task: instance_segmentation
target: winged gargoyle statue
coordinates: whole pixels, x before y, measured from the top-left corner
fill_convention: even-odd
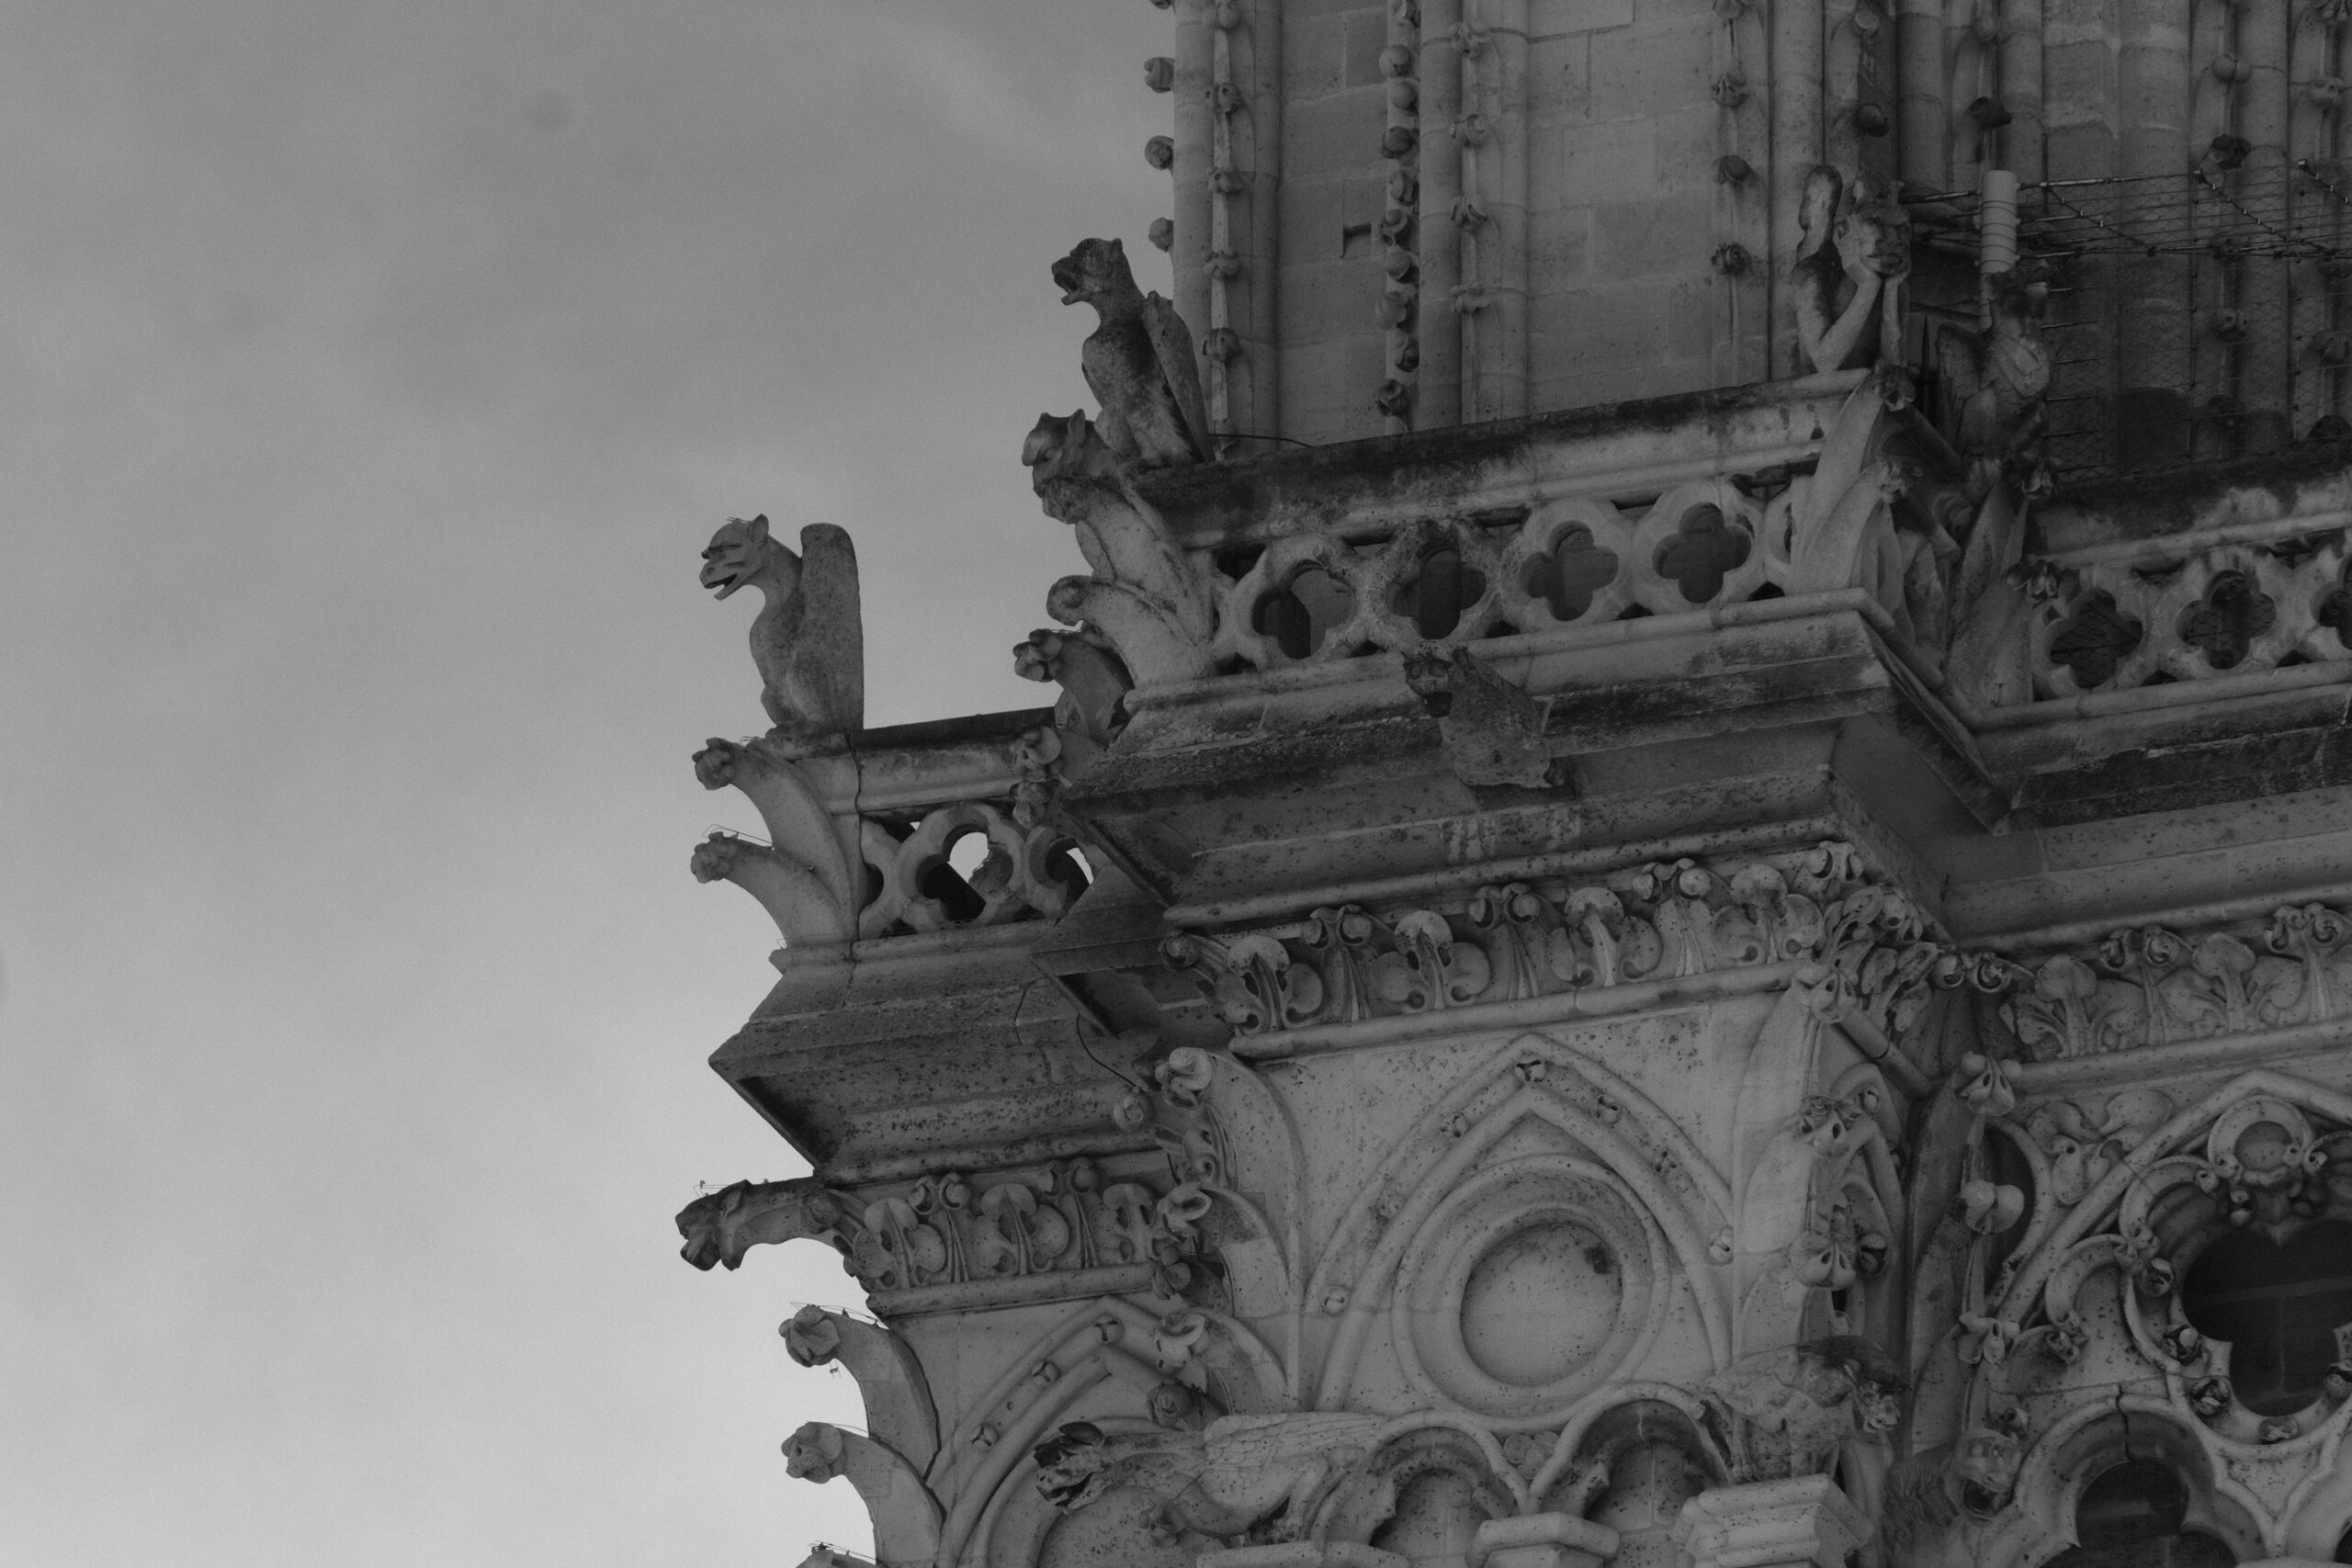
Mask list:
[[[1052,275],[1067,303],[1087,302],[1098,311],[1099,324],[1081,347],[1081,365],[1087,382],[1102,405],[1097,426],[1109,447],[1122,458],[1144,468],[1170,467],[1205,460],[1214,455],[1190,333],[1171,304],[1157,293],[1146,295],[1136,282],[1120,241],[1089,238],[1052,265]]]
[[[763,681],[762,703],[780,739],[808,742],[863,728],[862,624],[855,555],[848,533],[834,525],[813,524],[802,528],[799,554],[771,536],[767,517],[763,515],[730,520],[716,532],[703,554],[702,584],[721,600],[747,584],[760,588],[766,603],[750,628],[751,651]]]

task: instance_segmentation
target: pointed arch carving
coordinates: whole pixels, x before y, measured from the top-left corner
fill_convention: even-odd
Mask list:
[[[1401,1139],[1342,1217],[1309,1280],[1309,1307],[1342,1319],[1318,1383],[1317,1408],[1343,1406],[1371,1330],[1395,1314],[1398,1287],[1416,1245],[1487,1155],[1511,1132],[1532,1121],[1549,1125],[1592,1157],[1548,1168],[1550,1176],[1614,1191],[1633,1227],[1653,1227],[1657,1238],[1656,1274],[1668,1283],[1678,1271],[1694,1299],[1714,1365],[1730,1357],[1732,1325],[1718,1271],[1727,1258],[1731,1197],[1721,1173],[1674,1121],[1625,1080],[1572,1047],[1530,1033],[1489,1051]],[[1539,1413],[1534,1409],[1487,1410],[1498,1430],[1550,1424],[1580,1387],[1559,1382]]]
[[[944,1441],[928,1480],[946,1504],[939,1562],[1029,1564],[1053,1517],[1035,1504],[1031,1451],[1046,1434],[1075,1416],[1106,1382],[1125,1385],[1113,1409],[1089,1416],[1107,1430],[1155,1430],[1156,1425],[1196,1423],[1219,1413],[1261,1414],[1290,1408],[1281,1368],[1271,1352],[1247,1326],[1222,1313],[1192,1308],[1159,1314],[1129,1300],[1108,1296],[1077,1305],[1011,1357]],[[1026,1557],[993,1544],[1001,1529],[1035,1534]],[[1174,1410],[1166,1404],[1171,1386],[1198,1396]]]
[[[2232,1382],[2233,1348],[2199,1332],[2184,1288],[2203,1248],[2240,1235],[2284,1246],[2306,1228],[2352,1217],[2352,1095],[2265,1068],[2240,1073],[2177,1110],[2160,1091],[2138,1087],[2081,1102],[2051,1099],[1990,1126],[2024,1151],[2036,1190],[2021,1242],[1983,1288],[1983,1306],[1947,1335],[1931,1366],[1946,1427],[1989,1421],[2034,1434],[2018,1464],[2013,1499],[1985,1528],[1986,1543],[2006,1542],[1996,1559],[2030,1568],[2070,1540],[2071,1509],[2085,1485],[2130,1450],[2160,1453],[2218,1533],[2245,1558],[2328,1549],[2352,1517],[2352,1487],[2335,1481],[2352,1419],[2352,1323],[2338,1331],[2346,1356],[2301,1409],[2249,1408]],[[2101,1423],[2129,1423],[2110,1441]]]

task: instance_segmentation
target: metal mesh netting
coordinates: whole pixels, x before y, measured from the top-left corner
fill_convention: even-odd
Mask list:
[[[2352,203],[2334,166],[2307,161],[2256,168],[2203,168],[2177,175],[2049,182],[2020,191],[2019,251],[2049,266],[2051,293],[2045,327],[2053,359],[2046,457],[2059,479],[2086,479],[2275,450],[2301,441],[2352,439],[2344,422],[2352,346]],[[1974,247],[1976,199],[1959,195],[1914,204],[1917,236],[1937,248]]]

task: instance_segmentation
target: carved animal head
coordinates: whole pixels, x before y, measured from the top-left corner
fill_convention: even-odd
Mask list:
[[[800,561],[797,554],[771,537],[767,517],[763,513],[750,519],[731,518],[715,533],[702,555],[701,584],[722,600],[748,582],[766,579],[778,593],[789,593],[797,582]]]
[[[739,1204],[750,1182],[741,1180],[716,1192],[702,1195],[682,1210],[676,1217],[677,1226],[684,1241],[681,1256],[696,1269],[707,1271],[723,1260],[730,1269],[740,1265],[740,1255],[728,1258],[725,1242],[728,1218]]]
[[[787,1462],[787,1473],[793,1478],[824,1482],[841,1474],[843,1457],[842,1435],[839,1428],[822,1422],[809,1422],[797,1429],[781,1447]]]
[[[1141,297],[1120,241],[1091,238],[1080,242],[1069,255],[1052,264],[1053,281],[1063,289],[1063,304],[1084,302],[1098,304]]]
[[[1091,1422],[1066,1423],[1036,1445],[1031,1454],[1036,1465],[1035,1483],[1039,1495],[1058,1511],[1069,1512],[1091,1501],[1102,1488],[1102,1475],[1111,1463],[1102,1431]]]
[[[2021,1460],[2021,1443],[2015,1432],[1990,1426],[1969,1428],[1954,1450],[1952,1463],[1962,1508],[1978,1518],[1989,1517],[1999,1511],[2014,1489]]]
[[[782,1326],[781,1333],[786,1341],[788,1353],[797,1365],[813,1367],[831,1361],[839,1353],[841,1339],[840,1326],[834,1316],[823,1308],[813,1304],[805,1306]]]

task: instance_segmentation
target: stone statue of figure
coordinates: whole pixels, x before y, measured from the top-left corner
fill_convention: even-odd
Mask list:
[[[747,583],[760,588],[765,604],[749,631],[752,657],[763,681],[762,705],[779,736],[789,740],[808,741],[863,728],[862,624],[855,555],[847,532],[829,524],[804,526],[798,555],[770,536],[768,519],[763,514],[750,519],[731,519],[714,535],[704,553],[700,581],[721,600]]]
[[[1849,191],[1837,169],[1820,164],[1807,176],[1799,210],[1804,235],[1792,271],[1800,343],[1815,371],[1826,372],[1901,363],[1906,280],[1910,266],[1911,240],[1908,215],[1877,183],[1860,178]]]
[[[1082,344],[1081,364],[1086,380],[1102,406],[1096,426],[1105,443],[1118,457],[1145,468],[1178,466],[1214,457],[1190,333],[1168,299],[1138,288],[1119,240],[1086,239],[1051,267],[1054,280],[1063,290],[1063,304],[1087,302],[1097,310],[1100,324]]]
[[[1937,334],[1936,357],[1944,389],[1944,434],[1972,468],[1971,487],[1981,494],[2001,478],[2005,464],[2024,454],[2040,438],[2045,424],[2044,400],[2052,373],[2052,355],[2041,326],[2049,288],[2045,270],[2030,263],[1995,276],[1991,282],[1991,323],[1982,331],[1946,326]]]

